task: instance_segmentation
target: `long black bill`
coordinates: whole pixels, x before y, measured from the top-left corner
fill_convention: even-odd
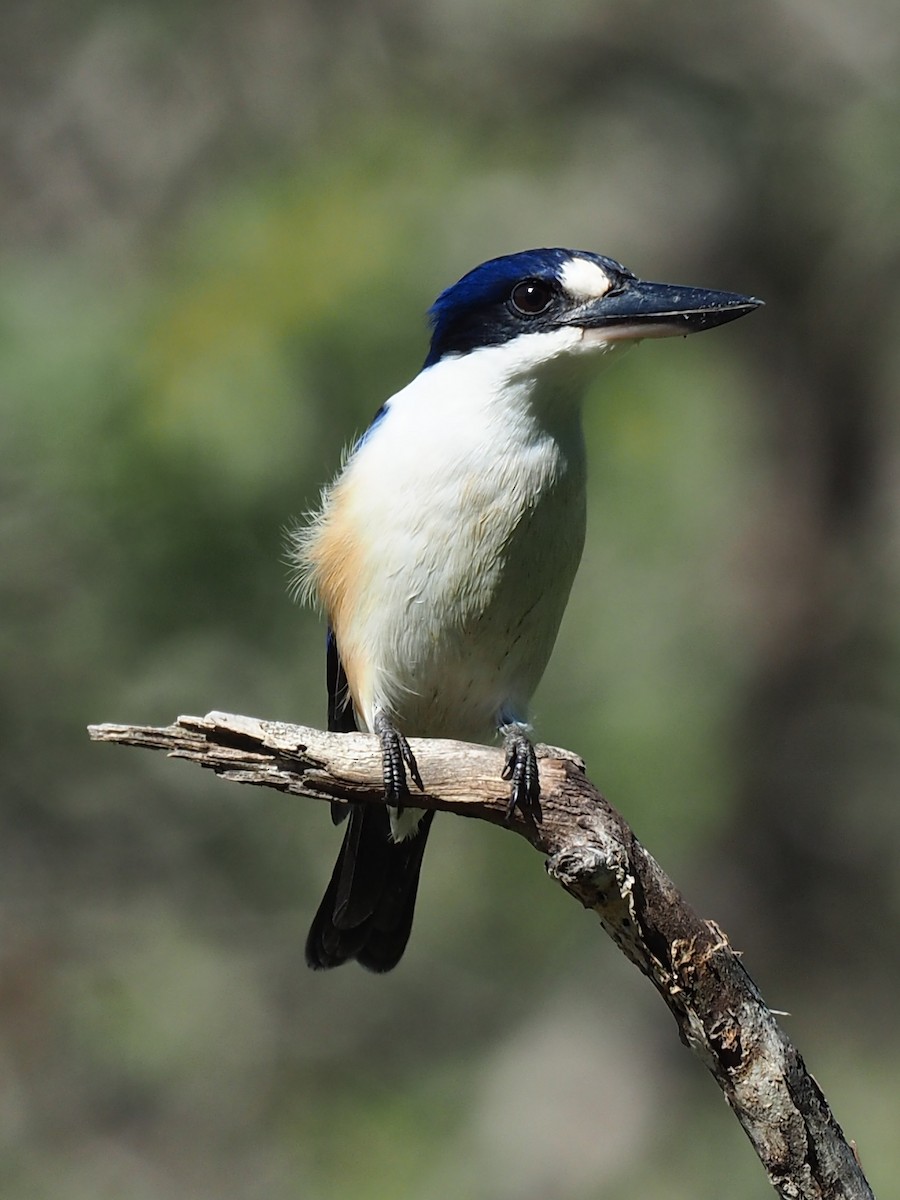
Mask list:
[[[675,336],[697,332],[718,326],[748,314],[764,303],[759,299],[734,293],[645,281],[635,279],[625,284],[623,288],[598,299],[579,318],[578,323],[587,331],[595,330],[605,340]]]

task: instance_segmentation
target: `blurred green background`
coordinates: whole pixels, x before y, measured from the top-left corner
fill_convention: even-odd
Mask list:
[[[483,825],[442,817],[428,855],[411,949],[394,975],[307,972],[301,944],[340,839],[322,807],[223,783],[175,761],[87,742],[87,722],[161,722],[214,708],[320,724],[324,719],[323,628],[288,598],[283,530],[304,513],[380,402],[418,369],[426,348],[425,309],[439,290],[485,257],[541,244],[605,251],[645,276],[759,294],[768,306],[750,319],[698,338],[645,345],[599,378],[585,411],[591,471],[588,548],[554,657],[533,707],[539,738],[582,752],[593,776],[701,912],[723,925],[814,1071],[882,1196],[899,1195],[900,757],[900,25],[894,0],[451,2],[6,2],[0,51],[2,167],[0,512],[2,711],[0,886],[0,1191],[8,1198],[364,1198],[735,1200],[771,1194],[748,1143],[651,988],[544,872],[528,846]]]

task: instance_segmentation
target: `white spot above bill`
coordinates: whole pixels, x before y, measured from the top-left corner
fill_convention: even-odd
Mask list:
[[[612,285],[611,277],[598,265],[585,259],[576,257],[566,262],[561,271],[560,280],[566,292],[576,299],[587,301],[599,299],[609,291]]]

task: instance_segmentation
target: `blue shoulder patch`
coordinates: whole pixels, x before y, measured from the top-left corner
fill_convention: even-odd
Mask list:
[[[366,430],[362,433],[353,446],[352,452],[355,453],[359,448],[368,438],[386,415],[388,410],[388,403],[386,402],[380,406]]]

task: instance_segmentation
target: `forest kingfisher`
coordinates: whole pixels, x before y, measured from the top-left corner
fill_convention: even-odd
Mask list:
[[[641,339],[684,335],[712,328],[752,312],[762,301],[733,293],[643,281],[613,259],[591,252],[552,248],[510,254],[482,263],[441,294],[430,310],[432,336],[425,364],[413,380],[384,403],[306,525],[292,536],[299,589],[317,602],[327,617],[328,728],[335,731],[363,729],[380,739],[387,805],[333,804],[334,821],[350,817],[334,871],[309,933],[305,957],[312,968],[331,968],[353,959],[372,971],[389,972],[402,957],[410,932],[422,858],[434,813],[414,808],[408,781],[423,786],[407,736],[486,741],[499,734],[503,738],[509,809],[536,810],[540,778],[528,722],[528,704],[549,659],[581,555],[586,521],[586,470],[580,403],[594,372],[614,351]]]

